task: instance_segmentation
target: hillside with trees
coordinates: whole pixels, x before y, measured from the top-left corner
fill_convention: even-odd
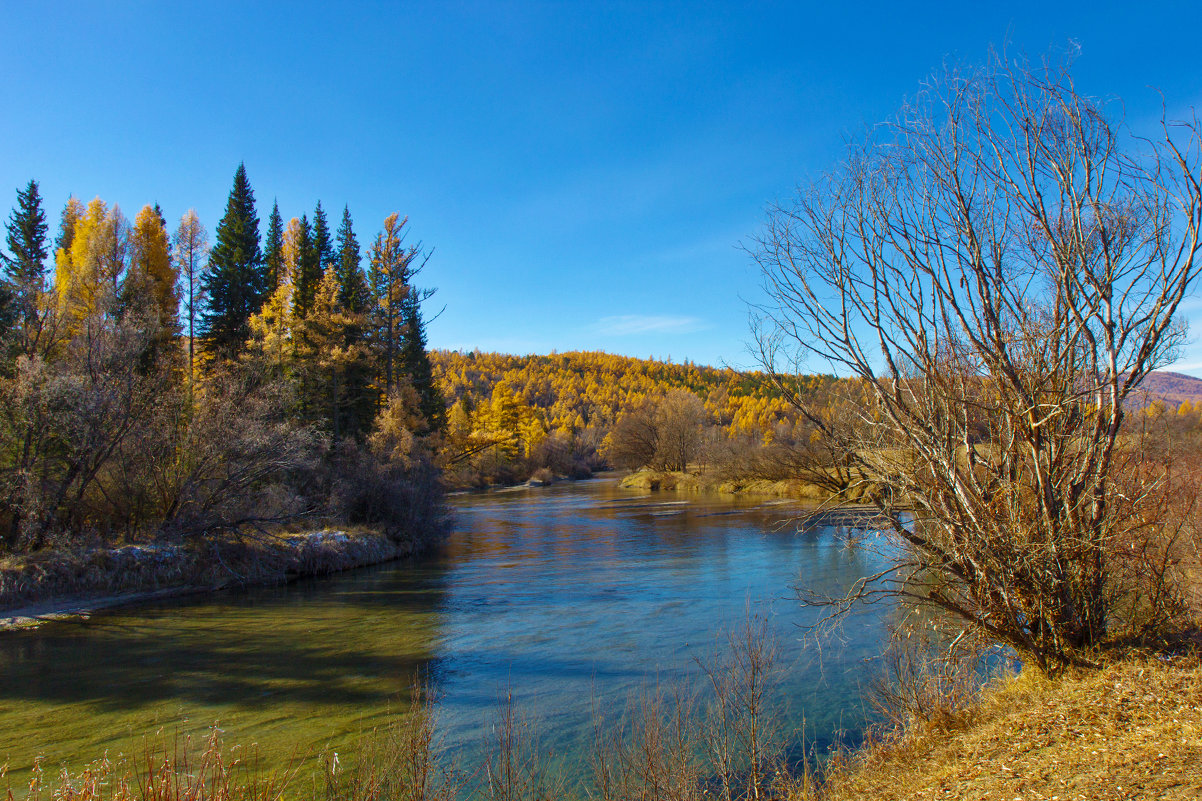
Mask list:
[[[766,444],[797,441],[809,435],[783,396],[761,373],[629,357],[599,352],[572,352],[522,356],[473,352],[435,351],[430,354],[438,384],[448,404],[445,455],[452,479],[468,485],[520,480],[542,469],[560,475],[582,475],[604,466],[635,468],[671,462],[673,469],[730,461],[728,451],[756,449]],[[675,456],[656,459],[653,424],[655,416],[670,418],[668,427],[689,442],[677,441]],[[810,376],[803,380],[808,390],[821,395],[835,382],[830,376]],[[623,432],[634,435],[642,420],[644,446],[640,451]]]

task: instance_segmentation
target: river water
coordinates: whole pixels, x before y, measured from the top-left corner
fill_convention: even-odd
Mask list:
[[[792,502],[622,490],[613,479],[453,497],[456,525],[446,544],[429,556],[318,580],[137,607],[0,636],[0,758],[19,782],[38,753],[50,764],[80,765],[106,754],[139,753],[156,738],[201,735],[217,724],[228,742],[256,743],[269,766],[325,749],[342,749],[404,708],[414,676],[426,676],[439,700],[437,718],[447,746],[471,756],[501,698],[510,692],[518,709],[535,723],[543,743],[570,763],[590,734],[597,709],[619,709],[631,695],[655,682],[698,679],[700,663],[720,652],[725,633],[744,625],[749,616],[765,619],[776,644],[780,686],[774,697],[786,707],[794,743],[818,747],[857,742],[866,720],[865,689],[880,667],[875,660],[886,639],[883,605],[860,612],[819,645],[802,637],[818,613],[798,606],[793,587],[802,586],[837,592],[879,565],[870,549],[850,548],[826,526],[797,530]]]

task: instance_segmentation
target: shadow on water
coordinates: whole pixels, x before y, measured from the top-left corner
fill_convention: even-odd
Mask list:
[[[819,651],[801,635],[815,617],[791,600],[796,584],[836,592],[874,566],[871,549],[846,548],[821,525],[798,531],[788,522],[799,510],[783,503],[624,491],[608,480],[536,490],[455,497],[456,529],[443,548],[419,560],[385,565],[319,580],[113,611],[84,622],[53,624],[0,639],[0,764],[8,758],[18,779],[39,751],[77,765],[111,751],[131,749],[159,728],[197,732],[219,720],[231,742],[257,741],[278,765],[295,750],[347,742],[403,706],[414,675],[428,676],[439,700],[438,718],[448,746],[470,749],[505,691],[541,725],[545,743],[569,757],[588,741],[596,704],[619,710],[632,694],[664,674],[697,680],[700,662],[750,612],[770,616],[783,670],[781,694],[797,730],[804,714],[807,742],[819,746],[856,741],[867,717],[860,696],[884,641],[883,608],[855,616]]]

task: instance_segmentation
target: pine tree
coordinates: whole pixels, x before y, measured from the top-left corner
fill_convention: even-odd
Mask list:
[[[353,413],[353,399],[347,395],[348,376],[353,373],[360,373],[366,354],[364,345],[357,343],[348,345],[350,330],[364,328],[362,316],[349,313],[338,304],[339,285],[336,271],[332,265],[326,271],[319,283],[308,317],[299,324],[296,352],[296,370],[304,407],[313,421],[328,429],[337,441],[347,433],[358,434],[358,430],[346,430],[349,421],[355,429],[362,427]]]
[[[281,251],[283,240],[283,225],[277,202],[273,202],[273,207],[269,219],[264,246],[264,254],[268,280],[269,291],[273,293],[279,284],[281,273]]]
[[[344,207],[341,224],[336,235],[337,253],[335,272],[338,285],[337,305],[353,320],[345,329],[347,348],[367,348],[369,337],[367,320],[372,307],[372,296],[361,262],[360,247],[354,232],[349,208]],[[335,427],[347,435],[360,438],[368,432],[377,411],[378,395],[372,384],[372,369],[365,350],[364,355],[348,364],[345,370],[345,403]]]
[[[402,367],[418,397],[418,409],[426,423],[428,431],[442,431],[446,426],[446,404],[434,376],[428,353],[424,321],[421,316],[420,302],[429,295],[411,287],[402,304],[403,331],[400,360]]]
[[[59,251],[70,252],[76,226],[85,213],[85,208],[82,202],[76,197],[72,195],[65,205],[61,215],[59,232],[54,243],[55,254]]]
[[[320,271],[318,254],[314,246],[313,230],[306,215],[301,216],[299,230],[299,237],[297,241],[297,267],[295,277],[294,314],[299,319],[305,318],[312,306],[317,289],[322,276]]]
[[[8,311],[19,330],[19,346],[24,353],[31,353],[41,334],[40,300],[44,291],[47,223],[36,181],[31,179],[25,190],[17,190],[17,205],[10,215],[6,239],[8,255],[0,254],[4,267],[4,274],[10,286],[2,290],[10,296],[8,303],[13,307]]]
[[[367,312],[371,301],[370,290],[364,273],[362,269],[360,247],[353,229],[353,222],[348,208],[344,207],[343,217],[336,236],[336,242],[338,247],[337,272],[339,283],[339,302],[341,306],[352,313],[361,314]]]
[[[216,242],[210,253],[209,270],[204,286],[209,306],[201,316],[201,349],[213,359],[220,361],[235,360],[242,350],[250,333],[248,321],[259,309],[270,292],[260,246],[259,220],[256,214],[253,190],[248,182],[244,164],[240,164],[236,171],[225,214],[216,229]]]
[[[327,269],[335,264],[335,255],[327,217],[319,200],[315,209],[313,228],[313,247],[316,255],[319,277],[318,282],[323,277]]]

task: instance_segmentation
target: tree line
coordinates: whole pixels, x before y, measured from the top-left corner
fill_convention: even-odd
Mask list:
[[[347,207],[333,232],[323,206],[286,223],[274,203],[262,237],[255,199],[244,165],[240,165],[212,241],[194,209],[185,212],[172,232],[159,205],[145,205],[130,223],[117,205],[69,198],[52,241],[36,179],[20,190],[6,225],[6,251],[0,255],[0,535],[7,550],[35,550],[60,540],[242,531],[299,515],[336,514],[357,519],[413,517],[393,500],[363,497],[368,486],[385,496],[387,484],[421,485],[423,515],[434,507],[432,455],[446,416],[427,353],[421,303],[430,295],[412,283],[427,260],[420,243],[408,242],[407,219],[392,213],[372,241],[365,260]]]

